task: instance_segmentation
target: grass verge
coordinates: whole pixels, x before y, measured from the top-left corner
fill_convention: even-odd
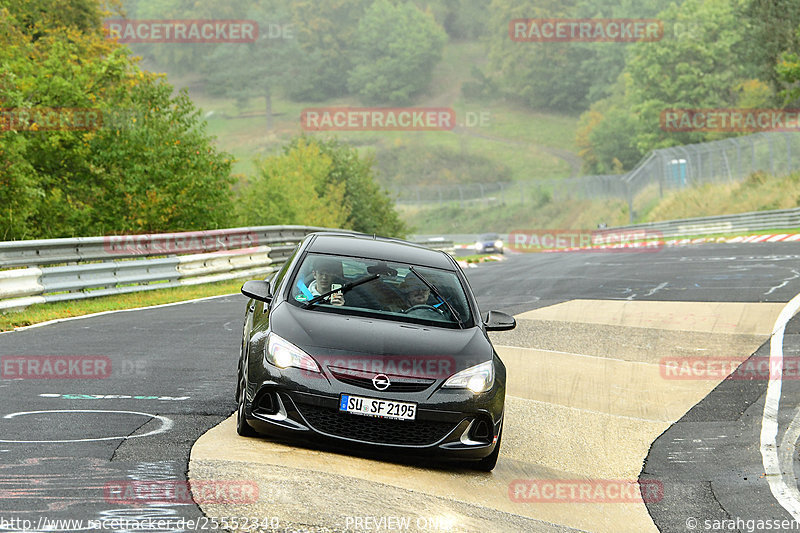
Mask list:
[[[163,289],[80,300],[33,305],[20,312],[11,312],[4,314],[0,314],[0,331],[8,331],[18,327],[26,326],[51,320],[78,316],[107,311],[129,309],[183,301],[212,296],[238,293],[245,280],[231,280],[218,283]]]
[[[475,263],[488,262],[499,261],[495,256],[500,254],[472,254],[474,255],[462,256],[458,256],[454,258],[460,261],[464,261],[468,263]]]

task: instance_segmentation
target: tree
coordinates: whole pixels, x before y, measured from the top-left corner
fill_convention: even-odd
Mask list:
[[[631,111],[627,102],[631,76],[624,72],[619,77],[609,97],[594,103],[589,110],[581,115],[576,136],[576,144],[579,149],[579,154],[583,161],[583,171],[590,174],[617,174],[634,167],[644,154],[636,145],[636,137],[640,126],[637,116]]]
[[[752,77],[754,71],[749,64],[741,60],[739,51],[745,44],[741,29],[740,14],[731,0],[688,0],[681,5],[673,4],[656,16],[663,22],[666,31],[661,41],[636,43],[629,51],[624,72],[608,98],[598,101],[583,118],[577,139],[586,170],[603,173],[616,168],[629,169],[650,150],[682,144],[698,143],[730,136],[723,132],[674,132],[662,130],[660,121],[661,113],[667,109],[682,109],[744,107],[764,107],[770,100],[769,90],[764,83]]]
[[[23,124],[7,123],[6,132],[0,132],[0,151],[9,158],[0,168],[0,183],[8,183],[15,198],[0,209],[0,232],[6,239],[45,238],[108,233],[200,229],[225,225],[230,212],[230,158],[214,149],[197,112],[185,93],[173,97],[173,88],[158,76],[141,70],[125,48],[106,38],[98,16],[79,20],[95,20],[92,27],[54,17],[23,24],[16,19],[17,13],[4,9],[0,34],[0,107],[21,112],[59,107],[59,116],[74,122],[88,113],[101,119],[74,129],[57,126],[51,130],[40,118]],[[81,7],[87,3],[74,0],[74,4]]]
[[[343,183],[334,183],[328,179],[333,167],[332,159],[324,154],[316,144],[309,144],[306,139],[301,139],[286,149],[284,154],[269,157],[260,162],[258,174],[240,193],[241,223],[246,225],[299,224],[338,228],[345,228],[350,213],[345,200],[345,187]]]
[[[286,2],[264,1],[247,13],[247,19],[257,21],[261,30],[256,43],[233,43],[223,44],[216,48],[205,63],[203,69],[206,73],[209,93],[216,95],[222,95],[235,98],[241,109],[251,97],[264,97],[266,116],[266,130],[271,131],[273,121],[272,98],[276,88],[290,86],[292,77],[291,73],[292,67],[302,61],[302,53],[292,31],[289,15],[284,8]],[[277,28],[280,35],[272,35],[272,28]]]
[[[361,159],[355,149],[334,139],[322,140],[302,135],[293,139],[285,146],[282,154],[269,157],[260,162],[258,174],[239,191],[240,224],[249,225],[276,224],[301,224],[346,229],[389,236],[403,236],[405,228],[394,209],[391,199],[375,182],[372,159]]]
[[[8,9],[9,13],[13,13],[16,22],[34,41],[44,34],[39,28],[66,27],[72,27],[82,32],[90,31],[100,24],[104,13],[99,7],[99,2],[95,0],[72,0],[65,2],[54,0],[3,0],[0,4]],[[120,0],[109,2],[109,9],[118,12],[120,8]]]
[[[370,103],[406,104],[430,84],[434,66],[441,60],[443,48],[447,38],[445,33],[432,17],[421,12],[410,1],[393,5],[386,0],[377,0],[367,9],[359,23],[357,35],[352,52],[354,65],[349,74],[347,85],[350,91]]]
[[[347,94],[347,77],[354,64],[352,53],[352,44],[357,38],[359,21],[370,0],[327,0],[323,2],[312,0],[295,0],[291,2],[292,21],[298,43],[303,53],[289,71],[288,95],[294,99],[318,101]]]
[[[489,15],[489,4],[484,0],[414,0],[415,4],[424,12],[431,12],[434,16],[437,23],[444,28],[450,38],[454,39],[471,40],[477,39],[489,33],[486,23]]]
[[[504,94],[533,108],[571,112],[584,109],[588,106],[586,99],[592,80],[586,75],[575,68],[582,58],[574,43],[554,43],[513,42],[508,32],[509,20],[521,18],[574,18],[576,11],[576,0],[493,0],[491,7],[489,53],[489,67]]]
[[[637,122],[636,117],[622,109],[614,108],[604,114],[591,110],[583,114],[580,121],[585,125],[578,133],[576,142],[580,149],[580,154],[584,161],[583,171],[592,174],[619,174],[622,170],[633,168],[641,158],[643,154],[634,144],[635,138],[632,134],[636,131]]]
[[[263,0],[242,0],[221,2],[217,0],[127,0],[125,3],[127,19],[246,19],[249,11],[255,6],[261,4]],[[192,74],[200,72],[207,68],[210,59],[215,51],[222,44],[203,42],[201,43],[131,43],[126,45],[137,54],[143,57],[144,64],[154,71],[163,69],[175,74]]]
[[[776,68],[781,62],[781,57],[784,52],[800,49],[800,36],[796,31],[800,23],[800,0],[746,0],[741,9],[744,34],[740,51],[743,58],[756,69],[753,75],[769,82],[775,90],[783,89],[782,82],[784,81],[780,73]]]
[[[365,233],[370,233],[387,236],[403,236],[407,230],[394,208],[394,204],[386,192],[377,184],[374,173],[374,161],[370,158],[360,158],[356,149],[335,139],[323,140],[301,136],[294,139],[286,150],[303,143],[314,144],[319,147],[320,152],[331,159],[332,165],[326,177],[326,183],[344,186],[344,202],[349,213],[344,227]]]
[[[707,137],[701,132],[665,132],[660,127],[660,115],[663,110],[671,108],[711,108],[730,107],[736,104],[738,96],[736,88],[751,75],[736,53],[742,40],[741,24],[736,11],[729,0],[687,0],[682,6],[672,5],[658,16],[669,25],[683,24],[695,27],[694,39],[684,38],[667,34],[662,41],[636,43],[625,67],[630,79],[626,103],[634,114],[638,115],[640,124],[636,145],[643,153],[656,148],[704,141]]]
[[[628,18],[641,19],[654,18],[662,8],[663,0],[493,0],[490,9],[489,70],[496,83],[507,96],[533,108],[551,110],[568,113],[578,113],[588,109],[591,104],[609,96],[618,77],[625,67],[625,60],[634,43],[614,42],[513,42],[508,33],[509,22],[514,19],[569,19]]]
[[[785,105],[795,107],[800,99],[800,89],[797,82],[800,81],[800,54],[795,50],[800,47],[795,47],[785,51],[781,56],[779,61],[775,68],[775,72],[778,81],[783,87],[779,95],[784,99]],[[797,39],[800,40],[800,25],[796,30]]]

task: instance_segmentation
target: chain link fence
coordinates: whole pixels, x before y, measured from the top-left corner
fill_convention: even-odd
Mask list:
[[[779,177],[800,169],[800,132],[766,132],[704,143],[654,150],[631,171],[621,175],[596,175],[573,178],[533,180],[510,182],[434,185],[420,185],[392,191],[398,204],[458,203],[462,206],[471,204],[516,203],[536,205],[547,201],[557,201],[569,198],[583,199],[620,198],[628,202],[632,220],[637,206],[647,201],[639,196],[662,196],[666,191],[698,186],[709,183],[733,183],[741,181],[754,172],[763,171]]]

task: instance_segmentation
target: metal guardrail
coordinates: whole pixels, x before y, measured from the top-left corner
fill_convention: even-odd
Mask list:
[[[739,214],[700,217],[605,228],[601,231],[616,232],[624,232],[628,230],[645,230],[667,238],[728,233],[733,233],[769,230],[800,229],[800,208],[743,213]],[[447,242],[474,243],[477,234],[453,234],[439,235],[431,234],[429,235],[416,235],[415,238],[422,240],[434,238],[447,239]],[[508,243],[509,234],[499,234],[501,240]],[[581,228],[585,230],[591,230],[591,228]]]
[[[263,227],[241,228],[175,233],[113,236],[85,237],[57,239],[0,242],[0,268],[15,266],[35,266],[64,263],[71,263],[194,253],[212,252],[222,250],[239,249],[263,245],[295,243],[312,231],[323,231],[329,228],[297,226],[261,226]]]
[[[11,270],[0,270],[0,311],[19,310],[33,304],[89,298],[251,277],[266,277],[284,263],[296,246],[307,234],[317,231],[332,231],[328,228],[297,226],[267,226],[261,227],[164,234],[0,242],[0,268],[26,266]],[[453,242],[439,241],[434,243],[419,243],[431,248],[452,251]],[[355,233],[345,230],[332,230],[347,233]],[[43,266],[66,263],[62,266]]]
[[[661,222],[655,222],[609,228],[611,230],[646,230],[660,233],[665,237],[677,237],[695,235],[731,233],[766,230],[771,229],[783,229],[800,228],[800,208],[755,212],[751,212],[739,214],[701,217]]]

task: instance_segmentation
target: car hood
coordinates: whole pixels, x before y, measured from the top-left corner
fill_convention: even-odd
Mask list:
[[[371,318],[343,315],[299,308],[284,303],[274,310],[270,319],[270,329],[278,335],[288,340],[314,357],[321,364],[349,368],[369,369],[406,368],[448,368],[451,373],[492,359],[493,349],[482,328],[450,329]],[[383,364],[373,363],[382,359],[387,361]]]

